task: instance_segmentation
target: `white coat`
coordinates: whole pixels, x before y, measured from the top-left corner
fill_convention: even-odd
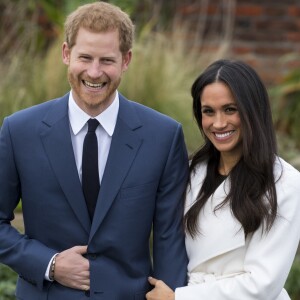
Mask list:
[[[193,240],[190,235],[186,235],[186,246],[189,259],[188,269],[189,275],[189,286],[175,289],[175,296],[176,300],[266,300],[281,300],[290,299],[287,293],[283,287],[285,283],[298,247],[300,235],[300,173],[294,168],[282,159],[277,158],[274,169],[275,178],[279,179],[276,183],[276,188],[278,204],[278,215],[272,228],[267,234],[263,233],[261,228],[246,238],[240,224],[233,215],[228,205],[213,213],[214,207],[223,201],[229,189],[230,183],[229,177],[219,186],[200,213],[199,220],[199,229],[201,233]],[[187,194],[186,205],[186,212],[195,200],[205,176],[207,165],[203,163],[197,168],[191,180],[191,187]]]

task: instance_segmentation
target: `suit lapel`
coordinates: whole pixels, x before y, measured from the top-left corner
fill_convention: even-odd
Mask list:
[[[49,159],[51,165],[61,187],[70,205],[82,226],[89,232],[91,226],[83,194],[74,156],[70,133],[68,113],[68,95],[67,95],[55,102],[43,121],[41,132],[41,138],[44,145],[45,151]]]
[[[121,186],[138,151],[142,143],[141,138],[133,131],[142,126],[131,103],[120,95],[120,104],[118,117],[114,133],[112,139],[111,145],[102,181],[99,195],[93,221],[90,238],[91,239],[99,227],[117,195]]]

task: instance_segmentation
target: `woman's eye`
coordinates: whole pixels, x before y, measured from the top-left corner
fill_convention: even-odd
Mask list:
[[[213,112],[213,110],[212,109],[204,108],[206,109],[202,109],[202,114],[212,114]]]
[[[225,109],[225,113],[226,112],[232,113],[237,111],[237,108],[235,107],[228,107]]]

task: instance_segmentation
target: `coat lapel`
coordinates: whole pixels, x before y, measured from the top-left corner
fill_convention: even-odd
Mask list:
[[[117,195],[133,161],[142,143],[141,138],[133,131],[142,126],[131,103],[120,95],[120,104],[118,117],[114,133],[112,139],[110,150],[101,184],[99,195],[92,225],[90,239],[91,239],[99,227]]]
[[[53,105],[44,119],[41,129],[41,138],[44,145],[45,151],[49,159],[51,165],[61,187],[70,205],[78,219],[87,232],[89,232],[91,226],[89,217],[85,202],[77,169],[71,139],[68,112],[68,95],[67,95],[53,103]]]
[[[245,246],[245,237],[244,232],[238,220],[234,217],[228,204],[214,212],[214,208],[224,201],[230,189],[230,181],[228,177],[224,182],[222,182],[211,197],[207,201],[204,207],[199,214],[198,227],[199,233],[194,239],[190,235],[186,235],[186,246],[189,259],[189,269],[192,270],[202,263],[225,253],[239,248]],[[191,188],[188,193],[187,198],[187,204],[186,211],[192,205],[195,200],[200,188],[206,174],[206,164],[201,164],[196,171],[191,180]]]

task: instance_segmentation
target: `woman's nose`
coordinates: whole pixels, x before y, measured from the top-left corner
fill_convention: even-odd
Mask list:
[[[214,125],[215,128],[222,128],[226,127],[227,123],[226,117],[221,113],[217,113],[215,116],[213,125]]]

